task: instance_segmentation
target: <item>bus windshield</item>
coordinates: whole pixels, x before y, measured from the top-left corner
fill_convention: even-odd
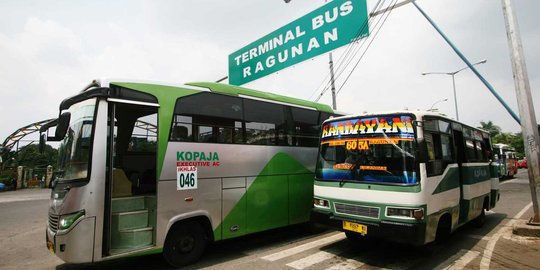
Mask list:
[[[94,122],[94,115],[96,103],[96,98],[80,102],[71,106],[67,111],[71,114],[69,125],[65,136],[61,142],[59,147],[58,158],[58,171],[57,173],[59,181],[79,179],[87,179],[90,156],[90,147]]]
[[[316,171],[316,178],[321,181],[358,182],[363,182],[387,184],[400,184],[405,185],[417,183],[417,178],[414,143],[415,136],[412,124],[413,119],[411,115],[385,115],[383,116],[375,116],[341,119],[324,123],[322,129],[321,142]]]

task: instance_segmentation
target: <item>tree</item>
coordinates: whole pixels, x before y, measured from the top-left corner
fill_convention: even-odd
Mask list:
[[[524,151],[524,145],[523,138],[521,133],[514,133],[516,134],[508,133],[500,133],[493,137],[492,136],[492,141],[495,145],[495,143],[500,143],[508,145],[512,147],[516,150],[518,156],[522,157],[525,156]]]
[[[32,167],[39,167],[43,168],[49,165],[55,166],[57,162],[58,154],[58,150],[53,148],[49,145],[45,146],[43,153],[40,153],[38,145],[32,144],[33,145],[28,145],[21,148],[16,156],[17,165],[21,166]]]
[[[491,120],[487,122],[481,121],[480,122],[481,127],[477,127],[483,129],[489,132],[491,137],[494,137],[502,132],[500,127],[496,125],[491,121]]]

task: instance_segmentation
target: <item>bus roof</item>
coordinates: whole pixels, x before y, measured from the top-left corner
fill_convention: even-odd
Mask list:
[[[103,87],[107,87],[111,84],[115,84],[121,86],[125,86],[126,84],[138,86],[136,90],[144,91],[145,88],[155,86],[166,86],[170,89],[178,88],[179,89],[186,89],[203,91],[208,90],[212,92],[229,95],[238,96],[242,96],[255,99],[259,99],[300,106],[301,107],[308,107],[320,111],[332,113],[333,111],[331,107],[325,104],[318,103],[291,97],[246,88],[242,87],[220,83],[206,82],[195,82],[183,84],[174,84],[158,82],[137,80],[115,79],[103,79],[99,81],[99,85]]]
[[[361,117],[370,117],[382,115],[389,115],[393,114],[400,115],[408,114],[410,115],[414,115],[418,118],[422,118],[425,116],[434,116],[445,119],[451,122],[456,122],[462,125],[466,126],[475,130],[481,131],[483,133],[489,134],[489,132],[481,128],[474,127],[466,124],[462,122],[457,121],[437,112],[427,111],[408,111],[404,110],[402,111],[388,111],[368,113],[356,114],[346,115],[338,117],[330,118],[324,121],[323,124],[327,122],[331,122],[335,121]]]

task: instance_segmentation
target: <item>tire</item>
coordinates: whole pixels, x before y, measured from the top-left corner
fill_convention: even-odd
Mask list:
[[[483,208],[480,215],[473,220],[473,223],[476,228],[480,228],[484,226],[485,222],[485,208]]]
[[[201,225],[194,221],[187,221],[173,226],[169,232],[164,243],[163,254],[166,261],[172,266],[176,268],[190,264],[198,260],[202,256],[207,244],[207,239],[204,231]]]
[[[451,218],[448,216],[443,216],[439,221],[437,228],[435,241],[438,243],[442,243],[449,239],[451,231]]]

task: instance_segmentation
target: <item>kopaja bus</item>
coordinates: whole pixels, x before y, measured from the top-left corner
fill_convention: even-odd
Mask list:
[[[362,236],[379,238],[416,245],[422,245],[433,241],[438,237],[445,237],[457,228],[471,220],[484,221],[485,211],[495,206],[499,197],[497,177],[490,168],[491,144],[489,134],[483,131],[430,112],[394,112],[389,113],[346,116],[331,119],[323,122],[314,189],[314,207],[311,217],[316,221],[343,230],[349,239],[358,239]]]
[[[273,94],[217,83],[192,83],[184,85],[170,85],[119,80],[96,80],[82,92],[61,102],[59,119],[42,130],[47,138],[46,128],[56,126],[55,134],[48,139],[60,141],[58,179],[54,181],[46,229],[47,247],[64,261],[72,263],[93,262],[126,256],[163,252],[165,259],[174,266],[189,264],[200,257],[208,242],[222,240],[270,229],[308,221],[312,205],[314,173],[320,124],[334,113],[329,106]]]

